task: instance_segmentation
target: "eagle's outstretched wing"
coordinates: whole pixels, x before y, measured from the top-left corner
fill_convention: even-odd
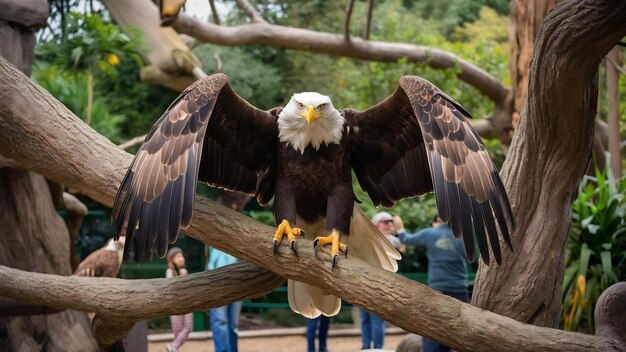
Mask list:
[[[509,201],[499,175],[480,138],[465,118],[472,118],[460,105],[429,82],[416,76],[404,76],[394,93],[383,102],[363,112],[346,109],[344,115],[350,127],[352,167],[360,184],[370,196],[374,204],[390,207],[398,200],[434,191],[440,216],[444,222],[448,222],[457,237],[463,236],[469,261],[474,261],[473,233],[475,235],[483,260],[489,264],[488,237],[496,260],[500,264],[501,254],[496,225],[496,219],[506,243],[511,247],[510,234],[515,228]]]
[[[233,92],[225,75],[216,74],[197,81],[187,88],[170,106],[152,128],[135,157],[118,191],[111,216],[118,236],[126,235],[126,254],[130,243],[134,243],[136,260],[140,260],[145,253],[150,259],[154,250],[160,257],[166,254],[168,242],[174,242],[180,228],[185,228],[191,223],[194,196],[197,180],[206,182],[210,185],[254,195],[262,203],[268,202],[274,194],[275,187],[274,164],[278,131],[276,117],[271,113],[255,108]]]

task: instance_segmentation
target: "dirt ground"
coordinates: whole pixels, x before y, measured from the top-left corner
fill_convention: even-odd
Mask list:
[[[286,352],[307,351],[307,345],[305,336],[285,336],[282,337],[243,338],[239,340],[239,346],[238,350],[241,352]],[[328,342],[328,347],[331,352],[346,352],[359,351],[361,346],[361,339],[359,335],[355,337],[329,337]],[[213,352],[214,348],[212,340],[204,340],[202,341],[188,341],[178,350],[181,352]],[[385,336],[384,345],[385,350],[395,351],[395,349],[406,335],[402,334],[399,335],[389,335]],[[149,342],[148,349],[149,352],[166,352],[166,342]]]

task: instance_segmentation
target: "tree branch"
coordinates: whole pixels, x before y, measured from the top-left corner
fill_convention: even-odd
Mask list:
[[[250,18],[253,23],[266,23],[266,21],[261,17],[259,15],[253,5],[247,0],[236,0],[236,3],[239,8]]]
[[[503,102],[509,90],[503,84],[491,75],[477,66],[464,60],[456,55],[440,49],[411,44],[392,42],[369,41],[358,38],[353,38],[347,43],[343,35],[263,23],[253,23],[230,27],[216,25],[203,22],[181,13],[172,25],[177,31],[191,36],[201,41],[220,45],[231,46],[257,44],[348,57],[370,61],[395,62],[403,58],[413,62],[421,62],[438,69],[459,67],[458,77],[498,104]]]
[[[94,312],[100,316],[119,321],[137,321],[161,315],[177,315],[184,314],[197,310],[203,310],[242,300],[263,296],[284,283],[284,279],[267,270],[245,262],[241,262],[218,269],[169,279],[128,280],[100,277],[61,276],[24,271],[0,265],[0,295],[38,305],[45,305],[61,309],[73,309]]]
[[[136,321],[160,315],[177,315],[184,314],[197,310],[204,310],[237,301],[259,297],[268,293],[283,283],[284,279],[277,276],[271,272],[248,263],[241,262],[220,269],[169,279],[127,280],[70,276],[66,277],[62,276],[29,272],[0,266],[0,295],[27,302],[34,305],[54,307],[57,311],[61,309],[71,309],[95,312],[97,318],[92,325],[92,331],[101,348],[105,350],[109,349],[125,336]]]
[[[77,268],[80,263],[80,257],[77,251],[76,243],[83,220],[88,213],[88,207],[73,195],[67,192],[63,192],[62,196],[64,207],[69,213],[65,221],[69,233],[70,239],[69,243],[70,249],[70,260],[72,273]]]
[[[22,27],[29,28],[35,30],[46,26],[49,13],[48,5],[46,1],[38,0],[0,0],[0,8],[4,9],[0,13],[0,20],[16,24]]]
[[[0,156],[0,167],[4,167],[19,168],[21,167],[19,163],[16,161],[5,157],[1,155]]]
[[[214,1],[215,0],[208,0],[211,9],[212,15],[214,22],[216,25],[220,25],[221,23]]]
[[[343,38],[345,42],[349,42],[350,40],[350,26],[351,18],[354,2],[354,0],[348,0],[348,2],[346,6],[344,17],[343,30]]]
[[[366,20],[364,30],[363,38],[368,41],[369,37],[371,28],[371,22],[373,14],[374,0],[368,0],[368,7]]]
[[[140,144],[144,142],[146,135],[145,133],[144,135],[133,137],[133,138],[118,145],[120,149],[126,150],[132,147]]]
[[[316,257],[310,241],[300,239],[299,256],[293,256],[286,243],[280,246],[278,257],[272,253],[272,235],[275,229],[197,195],[192,223],[186,232],[198,240],[252,263],[266,268],[280,276],[317,286],[328,292],[378,315],[396,326],[440,341],[458,350],[575,351],[600,350],[618,350],[626,347],[625,342],[609,337],[598,337],[527,325],[469,305],[439,293],[423,285],[393,273],[372,267],[354,257],[340,260],[336,269],[331,268],[327,249],[321,249]],[[108,206],[112,205],[119,183],[133,158],[87,126],[45,91],[0,57],[0,96],[7,104],[0,105],[0,153],[17,160],[23,165],[82,192]],[[54,303],[87,309],[87,305],[77,297],[81,291],[66,291],[64,302],[58,301]],[[87,290],[92,281],[75,281]],[[37,293],[23,291],[19,295],[23,298]],[[134,316],[128,311],[116,316]],[[162,299],[162,290],[151,290],[158,293]],[[112,285],[118,285],[118,281],[108,281]],[[198,296],[208,296],[203,290]],[[99,300],[106,296],[99,292]],[[132,298],[132,290],[127,295]],[[95,307],[104,311],[105,307]],[[144,296],[137,295],[138,300]]]

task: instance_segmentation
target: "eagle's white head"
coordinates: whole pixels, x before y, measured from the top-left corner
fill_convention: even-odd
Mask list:
[[[116,252],[118,255],[120,265],[123,260],[123,256],[125,241],[125,236],[121,236],[118,240],[114,240],[114,237],[109,240],[104,248],[106,250]]]
[[[294,94],[287,105],[283,109],[278,117],[279,138],[281,142],[287,143],[302,154],[309,144],[317,151],[322,144],[340,143],[342,136],[343,127],[345,120],[339,111],[335,109],[329,97],[315,92],[304,92]]]

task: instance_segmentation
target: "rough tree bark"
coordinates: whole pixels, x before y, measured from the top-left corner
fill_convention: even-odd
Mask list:
[[[502,172],[504,182],[512,204],[518,228],[512,237],[515,254],[507,250],[503,252],[503,265],[487,267],[481,263],[475,285],[473,304],[527,323],[552,327],[558,326],[561,304],[561,288],[564,266],[564,249],[570,224],[570,210],[579,182],[590,160],[598,92],[597,79],[598,65],[603,57],[626,33],[626,2],[613,0],[561,1],[545,19],[537,41],[531,67],[528,92],[509,153]]]
[[[238,263],[229,267],[173,279],[133,280],[122,280],[107,278],[97,279],[73,276],[66,277],[26,272],[0,266],[0,281],[12,283],[0,288],[0,295],[17,299],[28,297],[27,301],[33,304],[54,306],[63,309],[77,309],[95,312],[99,324],[113,325],[114,329],[101,329],[101,326],[92,326],[101,349],[106,350],[115,345],[126,335],[135,322],[156,316],[185,314],[195,310],[206,310],[232,302],[262,296],[282,284],[284,280],[271,272],[248,263]]]
[[[509,42],[511,46],[510,50],[509,69],[511,80],[512,110],[510,123],[514,129],[517,126],[525,97],[528,88],[530,65],[534,50],[534,44],[544,19],[550,10],[556,5],[559,0],[533,0],[529,1],[519,0],[513,0],[511,3],[511,20],[509,30]]]
[[[620,49],[616,46],[611,50],[607,56],[606,65],[607,92],[607,108],[608,114],[607,118],[608,126],[608,149],[611,156],[611,168],[615,177],[620,179],[622,175],[620,125],[619,98],[619,72],[617,69],[621,64],[622,61]]]
[[[0,166],[0,238],[3,244],[0,248],[0,264],[24,270],[62,275],[71,274],[70,259],[70,237],[63,221],[56,212],[50,190],[46,181],[41,175],[25,170]],[[13,305],[14,302],[2,301],[3,316],[0,320],[0,350],[17,351],[35,351],[39,350],[56,351],[76,350],[87,351],[97,349],[89,331],[89,323],[84,313],[76,311],[66,311],[58,313],[48,308],[36,306]],[[12,62],[26,74],[30,75],[34,52],[35,39],[34,30],[45,25],[48,15],[48,5],[46,1],[38,0],[17,1],[13,0],[0,0],[0,54]],[[2,99],[4,105],[11,103]],[[10,317],[7,312],[13,313]]]
[[[614,338],[585,335],[529,325],[477,308],[436,292],[423,285],[395,274],[368,265],[353,257],[339,261],[337,268],[331,269],[327,249],[321,249],[316,259],[311,241],[301,240],[298,257],[292,255],[286,243],[280,246],[278,256],[273,256],[271,243],[274,229],[201,197],[196,197],[193,222],[186,232],[203,242],[257,265],[264,267],[281,276],[321,287],[330,293],[381,316],[386,320],[404,329],[442,341],[458,350],[574,351],[626,349],[626,342]],[[65,184],[107,205],[111,205],[117,188],[132,157],[95,132],[43,90],[0,58],[0,97],[12,103],[0,106],[0,153],[44,174],[55,181]],[[12,289],[10,283],[0,279],[0,286],[4,292]],[[37,296],[35,292],[22,292],[21,298]],[[74,304],[72,297],[66,296],[68,306]],[[623,327],[612,327],[623,332]]]

